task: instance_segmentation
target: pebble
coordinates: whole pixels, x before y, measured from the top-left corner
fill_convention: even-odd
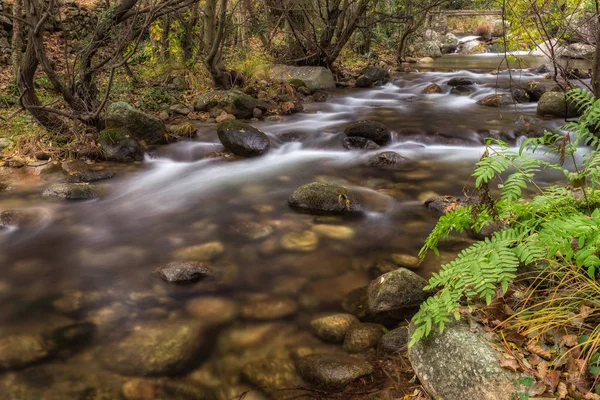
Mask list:
[[[314,226],[312,230],[319,235],[333,239],[345,240],[353,238],[355,235],[355,230],[351,228],[346,226],[336,225],[323,224],[319,224]]]
[[[317,234],[312,231],[309,230],[301,232],[289,232],[283,235],[281,239],[280,243],[282,247],[288,250],[304,252],[310,252],[314,251],[317,247],[319,242]]]
[[[231,300],[222,297],[210,296],[192,299],[186,303],[185,308],[189,315],[200,320],[200,321],[209,325],[219,325],[227,323],[235,319],[239,313],[239,307],[237,303]]]

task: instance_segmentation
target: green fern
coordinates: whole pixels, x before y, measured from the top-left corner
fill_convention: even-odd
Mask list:
[[[460,319],[460,307],[482,301],[489,305],[499,289],[504,293],[516,277],[520,267],[546,260],[585,269],[590,277],[595,278],[600,268],[600,195],[597,190],[600,186],[600,139],[594,134],[600,130],[600,101],[586,90],[574,89],[566,96],[583,113],[577,122],[569,122],[562,128],[568,132],[565,136],[547,131],[543,138],[526,139],[517,152],[512,151],[506,143],[495,140],[490,141],[473,174],[476,189],[487,191],[488,185],[498,180],[501,191],[500,200],[494,203],[494,213],[480,212],[477,204],[453,210],[442,216],[426,240],[420,252],[421,259],[430,250],[437,254],[439,242],[455,231],[460,233],[470,228],[479,229],[495,219],[501,220],[508,228],[495,233],[492,237],[477,242],[461,252],[454,261],[444,265],[430,279],[426,290],[437,290],[436,294],[425,301],[413,319],[415,329],[409,345],[413,345],[437,327],[441,332],[452,318]],[[535,181],[535,174],[544,169],[552,169],[562,172],[567,180],[567,185],[542,188]],[[592,147],[592,151],[585,155],[578,166],[575,153],[582,144]],[[545,161],[535,157],[536,152],[555,154],[560,158],[558,162]],[[538,194],[527,200],[523,198],[528,188],[533,188]],[[573,160],[573,171],[562,166],[566,157]]]

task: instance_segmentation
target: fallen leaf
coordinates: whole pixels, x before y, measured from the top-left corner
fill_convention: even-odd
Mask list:
[[[568,393],[567,387],[565,383],[564,382],[560,382],[558,385],[557,390],[558,396],[559,394],[559,399],[563,399],[567,397]]]
[[[499,363],[500,367],[510,370],[515,373],[518,369],[518,365],[517,361],[513,358],[505,357],[500,358]]]
[[[584,394],[584,399],[593,400],[600,400],[600,395],[590,392],[588,392]]]
[[[548,368],[548,364],[546,361],[542,361],[536,366],[537,374],[538,378],[544,380],[548,372],[549,366]]]
[[[563,346],[572,347],[577,345],[577,341],[578,339],[577,335],[566,335],[562,337],[560,341],[560,345]]]
[[[556,370],[551,370],[553,371],[548,371],[544,378],[543,377],[543,382],[546,386],[548,392],[553,393],[558,385],[560,378],[560,371]]]
[[[506,340],[510,342],[514,343],[519,346],[523,346],[526,342],[527,338],[516,331],[512,330],[508,330],[503,332],[503,334]]]
[[[587,306],[583,304],[580,307],[580,314],[583,319],[589,317],[592,311],[592,307]]]
[[[527,350],[534,354],[538,355],[543,358],[548,360],[551,359],[552,354],[550,350],[546,350],[533,341],[530,341],[527,346]]]

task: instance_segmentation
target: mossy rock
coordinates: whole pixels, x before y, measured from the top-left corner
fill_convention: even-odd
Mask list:
[[[301,79],[294,78],[287,81],[287,83],[295,89],[297,90],[301,87],[306,87],[306,83]]]
[[[295,191],[288,199],[288,204],[292,207],[305,212],[320,214],[324,213],[339,214],[358,213],[363,212],[358,197],[341,185],[330,183],[313,182],[302,186]]]
[[[477,104],[489,107],[498,107],[510,105],[514,104],[515,102],[512,96],[507,94],[493,94],[488,96],[487,96],[477,102]]]
[[[126,102],[117,102],[110,105],[105,116],[105,124],[107,129],[118,128],[124,133],[136,139],[141,140],[148,144],[157,144],[166,142],[166,129],[164,123],[155,117],[144,113],[134,108]]]
[[[47,188],[43,193],[43,197],[54,197],[69,200],[85,200],[98,197],[98,191],[95,186],[85,183],[56,183]]]
[[[565,118],[565,117],[570,118],[577,117],[580,113],[574,103],[568,101],[568,105],[564,93],[558,92],[545,92],[540,97],[537,108],[537,114],[541,116],[547,116]]]
[[[206,112],[216,107],[220,108],[239,119],[249,119],[253,118],[253,112],[256,107],[264,113],[268,112],[268,105],[264,102],[254,98],[238,89],[234,89],[226,91],[219,90],[197,96],[194,101],[194,109],[197,111]]]
[[[121,129],[113,128],[102,131],[99,135],[98,142],[102,150],[105,159],[109,161],[126,162],[139,161],[143,159],[143,153],[141,147],[135,139],[126,135]]]

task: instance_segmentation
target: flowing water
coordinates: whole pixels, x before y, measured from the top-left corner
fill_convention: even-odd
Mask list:
[[[438,217],[423,207],[423,200],[435,194],[460,194],[483,150],[484,137],[498,136],[517,143],[514,120],[521,114],[535,115],[536,103],[497,108],[478,106],[476,101],[492,93],[505,93],[516,82],[544,79],[525,70],[499,75],[488,73],[502,61],[496,56],[448,56],[424,67],[428,72],[401,74],[384,86],[371,89],[338,89],[326,103],[305,103],[305,112],[276,121],[264,121],[254,125],[269,135],[272,147],[269,153],[258,158],[236,160],[212,156],[221,148],[213,126],[199,125],[198,139],[171,144],[146,155],[143,164],[119,170],[116,178],[99,183],[104,193],[99,200],[76,203],[49,201],[40,195],[56,176],[40,182],[23,180],[10,191],[0,193],[0,209],[33,209],[40,218],[30,227],[0,231],[0,337],[42,336],[46,342],[59,328],[74,324],[76,333],[93,323],[93,337],[82,343],[72,340],[45,355],[32,367],[0,371],[0,382],[10,399],[111,399],[135,371],[124,371],[105,352],[131,332],[155,324],[174,327],[193,320],[206,325],[202,331],[202,350],[189,359],[189,367],[162,382],[191,384],[222,399],[230,399],[253,387],[239,374],[244,364],[269,355],[281,356],[300,346],[320,346],[307,327],[311,317],[323,311],[341,311],[341,301],[350,290],[367,285],[378,269],[399,255],[415,255]],[[357,192],[366,211],[363,217],[350,219],[297,213],[288,207],[287,198],[297,187],[312,181],[337,182]],[[349,151],[342,147],[344,125],[363,118],[382,122],[394,132],[393,143],[385,147],[413,160],[411,170],[395,171],[367,168],[366,161],[375,151]],[[182,249],[206,243],[218,278],[188,286],[174,286],[161,281],[152,271],[174,260]],[[426,278],[469,242],[459,240],[442,249],[440,258],[430,257],[415,271]],[[478,82],[470,96],[451,95],[445,82],[454,77],[468,77]],[[423,88],[433,82],[441,84],[444,94],[421,95]],[[271,309],[279,310],[283,298],[290,311],[282,317],[268,315]],[[299,249],[289,242],[290,234],[300,233],[305,241]],[[546,120],[548,128],[562,125],[560,120]],[[261,399],[263,395],[255,391],[246,398]],[[528,59],[536,67],[541,59]]]

